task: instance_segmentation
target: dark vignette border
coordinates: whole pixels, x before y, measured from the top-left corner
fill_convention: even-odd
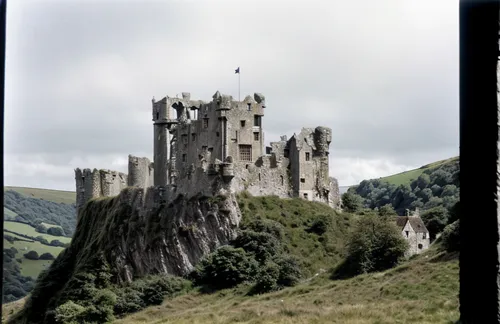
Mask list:
[[[460,0],[460,165],[461,199],[460,236],[461,242],[460,265],[460,303],[461,323],[499,323],[499,300],[498,273],[499,255],[497,246],[499,237],[499,224],[497,216],[497,208],[498,136],[497,64],[499,53],[499,0]]]
[[[6,33],[6,0],[0,0],[0,57],[0,71],[1,75],[0,82],[0,103],[1,107],[0,111],[1,133],[1,146],[2,152],[0,155],[0,163],[2,170],[0,177],[1,186],[4,187],[4,175],[3,171],[4,161],[4,156],[3,152],[4,144],[4,119],[5,87],[5,55]],[[3,226],[4,214],[2,208],[2,220],[0,226],[1,231],[3,234]],[[1,196],[0,201],[3,207],[4,202],[3,191]],[[2,238],[0,245],[3,252],[3,240]],[[3,288],[0,294],[3,302]],[[3,267],[2,265],[1,269],[2,279],[3,277]],[[3,253],[1,259],[3,264]]]

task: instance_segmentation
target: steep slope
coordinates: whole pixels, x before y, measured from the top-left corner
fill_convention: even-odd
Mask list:
[[[80,212],[76,231],[70,246],[61,253],[48,270],[41,275],[23,314],[18,320],[22,323],[38,323],[43,322],[47,311],[69,298],[67,292],[75,282],[90,273],[98,273],[103,266],[108,268],[112,281],[116,283],[125,282],[150,274],[162,274],[184,275],[191,270],[201,257],[220,245],[235,237],[241,216],[234,196],[200,197],[189,199],[180,196],[167,205],[163,203],[158,190],[150,187],[146,193],[143,189],[127,188],[116,197],[93,200],[89,201]],[[46,324],[53,319],[46,319]]]
[[[295,287],[259,296],[245,296],[245,287],[221,291],[215,294],[204,294],[196,291],[166,301],[160,306],[151,307],[116,322],[121,324],[144,323],[216,323],[220,324],[239,323],[421,323],[454,323],[459,317],[458,301],[459,283],[458,277],[459,267],[457,254],[442,253],[435,249],[411,261],[396,268],[380,273],[368,274],[345,280],[329,280],[327,274],[319,275]]]

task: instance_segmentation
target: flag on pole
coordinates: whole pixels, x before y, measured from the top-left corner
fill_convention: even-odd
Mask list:
[[[235,70],[235,74],[239,74],[240,72],[240,67],[239,67]]]

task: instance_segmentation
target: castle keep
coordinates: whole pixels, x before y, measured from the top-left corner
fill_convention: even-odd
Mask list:
[[[329,149],[332,133],[329,127],[304,128],[289,139],[283,135],[279,142],[271,142],[269,147],[264,146],[263,118],[266,107],[265,96],[256,92],[253,97],[248,96],[242,101],[236,101],[230,96],[216,92],[210,102],[191,100],[189,93],[182,93],[182,98],[174,98],[166,97],[158,101],[152,100],[152,117],[154,128],[154,158],[152,163],[146,158],[140,158],[129,155],[128,175],[114,171],[106,170],[75,169],[78,209],[89,199],[117,195],[124,187],[131,186],[144,188],[155,186],[167,197],[223,194],[228,192],[235,193],[246,190],[255,196],[276,195],[283,198],[296,197],[325,203],[336,209],[341,204],[337,180],[329,176]]]

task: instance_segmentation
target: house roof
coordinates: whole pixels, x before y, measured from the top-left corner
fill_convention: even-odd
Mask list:
[[[401,228],[401,231],[405,226],[408,221],[409,221],[411,226],[416,233],[429,233],[421,218],[416,216],[399,216],[396,218],[396,222],[397,226]]]

